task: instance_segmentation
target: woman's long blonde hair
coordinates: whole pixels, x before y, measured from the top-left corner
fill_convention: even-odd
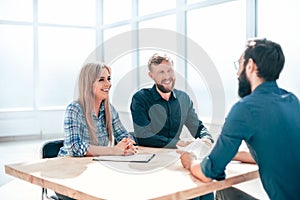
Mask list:
[[[83,110],[85,117],[87,125],[89,131],[90,143],[94,145],[98,145],[97,132],[96,126],[93,119],[94,106],[95,96],[93,90],[93,84],[99,77],[100,72],[105,69],[111,74],[111,68],[103,64],[97,63],[86,63],[82,68],[79,76],[78,85],[79,94],[78,95],[78,102],[81,106]],[[110,144],[114,144],[114,140],[112,128],[112,119],[111,115],[109,102],[109,98],[104,100],[106,130],[108,134],[109,138]]]

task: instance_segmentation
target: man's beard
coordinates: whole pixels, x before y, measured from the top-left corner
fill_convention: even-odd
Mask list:
[[[245,69],[244,69],[241,74],[238,80],[239,80],[239,82],[238,95],[242,98],[250,94],[251,94],[251,87],[250,83],[247,78],[246,76]]]
[[[174,87],[175,83],[175,79],[170,80],[172,81],[172,85],[171,88],[166,88],[164,85],[156,83],[156,86],[160,92],[161,91],[163,93],[168,93],[172,91]]]

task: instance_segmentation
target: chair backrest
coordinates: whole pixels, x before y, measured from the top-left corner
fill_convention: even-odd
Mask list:
[[[58,153],[60,149],[63,145],[64,141],[64,139],[54,139],[56,140],[52,140],[46,141],[46,142],[42,144],[41,151],[41,158],[50,158],[57,157]]]

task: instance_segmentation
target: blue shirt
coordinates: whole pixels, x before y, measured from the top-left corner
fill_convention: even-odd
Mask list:
[[[250,152],[258,165],[260,177],[264,188],[269,196],[271,200],[300,199],[300,189],[299,185],[300,177],[300,104],[298,98],[294,95],[278,87],[275,81],[270,82],[265,82],[257,87],[252,93],[242,99],[233,106],[227,117],[221,133],[210,155],[203,160],[201,164],[201,168],[204,174],[208,177],[219,180],[225,178],[224,172],[226,165],[230,162],[237,152],[243,139],[249,148]]]
[[[203,124],[199,119],[193,107],[193,103],[187,94],[182,91],[174,89],[170,98],[169,101],[164,100],[157,91],[155,84],[152,88],[142,89],[133,96],[131,104],[131,112],[134,125],[134,129],[139,145],[143,146],[175,148],[184,124],[195,138],[199,137],[201,138],[205,137],[211,139],[213,141],[211,136]]]
[[[79,103],[74,101],[68,105],[65,113],[64,126],[65,137],[64,142],[64,146],[60,149],[59,156],[77,156],[81,157],[85,155],[90,145],[90,140],[88,132],[88,128],[86,122],[82,109]],[[104,105],[105,104],[101,103],[99,114],[99,118],[93,112],[93,118],[96,126],[97,132],[98,146],[107,146],[109,143],[109,139],[108,134],[106,130],[105,123],[105,118]],[[116,142],[120,141],[124,138],[128,137],[133,138],[126,130],[122,124],[120,120],[117,112],[112,105],[110,105],[112,117],[112,124],[113,132]]]

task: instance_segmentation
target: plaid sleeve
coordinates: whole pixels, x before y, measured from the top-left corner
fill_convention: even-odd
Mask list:
[[[71,103],[67,108],[65,113],[64,126],[65,138],[64,147],[62,153],[66,156],[72,156],[81,157],[85,155],[89,147],[89,143],[85,141],[83,137],[88,135],[88,131],[84,116],[80,106],[78,103]]]
[[[115,139],[117,143],[123,139],[124,138],[128,138],[128,137],[134,140],[133,136],[129,133],[127,131],[123,125],[121,121],[117,112],[113,106],[111,104],[112,121],[112,126]]]

